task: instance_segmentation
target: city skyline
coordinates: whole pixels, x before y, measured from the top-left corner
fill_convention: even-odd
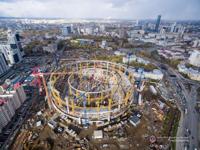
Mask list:
[[[26,0],[28,1],[23,0],[19,1],[20,0],[0,0],[0,11],[1,17],[18,17],[41,18],[91,18],[114,19],[155,19],[158,14],[161,14],[163,19],[170,20],[199,20],[200,18],[198,11],[200,8],[200,1],[196,0],[186,1],[188,0],[175,0],[177,1],[169,0],[160,1],[158,0],[154,0],[150,2],[149,0],[140,0],[142,1],[136,0],[103,0],[102,1],[96,0],[84,0],[86,1],[76,0],[75,1],[69,0],[66,1],[62,0],[46,0],[42,1],[38,0]]]
[[[160,150],[164,149],[183,150],[198,150],[200,146],[200,12],[200,0],[0,0],[0,126],[0,150],[68,150],[74,149],[91,150],[108,149],[119,150],[127,149],[141,150],[152,149]]]

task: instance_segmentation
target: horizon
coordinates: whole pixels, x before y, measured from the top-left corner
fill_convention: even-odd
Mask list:
[[[155,19],[160,13],[162,16],[162,20],[200,20],[200,16],[199,12],[200,8],[200,0],[162,0],[164,1],[156,0],[123,0],[71,0],[42,0],[44,1],[38,0],[0,0],[0,12],[1,16],[6,17],[29,18],[75,18],[77,19],[82,18],[86,19],[88,18],[117,19],[128,20]]]
[[[157,17],[156,15],[155,18],[145,18],[147,19],[143,18],[145,19],[140,18],[142,19],[136,19],[132,18],[134,19],[129,18],[131,19],[121,18],[112,18],[108,19],[104,18],[69,18],[53,17],[11,17],[13,16],[8,17],[4,16],[0,16],[0,19],[42,19],[55,20],[53,19],[57,20],[61,19],[68,20],[107,20],[105,21],[112,20],[127,21],[153,21],[154,21],[158,18]],[[172,20],[168,19],[162,18],[162,14],[161,16],[161,21],[193,21],[197,22],[200,21],[200,19],[184,19],[186,20],[182,19],[170,19]]]

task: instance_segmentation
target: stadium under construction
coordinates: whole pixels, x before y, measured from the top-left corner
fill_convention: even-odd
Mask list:
[[[79,61],[63,64],[54,71],[51,75],[49,79],[47,90],[50,98],[50,102],[54,109],[60,113],[66,116],[78,124],[83,125],[88,125],[95,124],[99,126],[103,126],[110,123],[113,120],[125,114],[130,107],[132,103],[133,99],[134,87],[134,79],[133,75],[125,66],[111,62],[106,61],[90,60],[85,61]]]

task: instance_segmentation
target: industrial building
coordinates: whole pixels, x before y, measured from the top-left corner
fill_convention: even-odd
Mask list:
[[[48,97],[51,104],[58,112],[72,120],[76,123],[82,125],[88,125],[95,124],[98,126],[102,126],[109,123],[113,120],[125,114],[129,107],[132,103],[133,99],[134,86],[134,78],[132,73],[125,67],[123,65],[105,61],[89,60],[87,61],[79,61],[62,65],[61,67],[51,74],[50,80],[48,83]]]

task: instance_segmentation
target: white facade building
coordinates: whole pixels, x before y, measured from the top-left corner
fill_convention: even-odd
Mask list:
[[[162,80],[164,76],[164,75],[160,70],[156,69],[153,69],[155,70],[148,72],[150,71],[146,72],[148,71],[140,71],[144,69],[138,69],[136,72],[136,69],[132,69],[131,67],[131,70],[133,74],[136,78],[144,78],[156,80]]]
[[[200,40],[198,39],[196,40],[194,40],[193,43],[192,47],[196,48],[199,47],[200,47]]]
[[[116,51],[113,53],[117,56],[125,56],[127,54],[125,52],[117,51]]]
[[[6,59],[3,53],[0,52],[0,75],[5,72],[9,69],[9,67],[7,63]]]
[[[177,67],[179,72],[186,74],[188,73],[188,68],[183,64],[179,64]]]
[[[155,69],[151,72],[144,72],[144,77],[147,78],[155,80],[162,80],[164,75],[163,74],[160,70],[156,69]]]
[[[108,45],[106,40],[103,40],[100,46],[102,49],[105,49]]]
[[[4,127],[5,127],[14,115],[15,113],[15,111],[10,102],[12,101],[8,101],[1,98],[0,101],[0,112],[1,110],[0,117],[0,134],[3,128]]]
[[[87,35],[93,35],[94,31],[92,27],[87,27],[89,28],[85,28],[84,34]]]
[[[140,57],[136,57],[135,55],[128,56],[128,55],[125,57],[123,57],[123,63],[128,63],[128,61],[131,62],[135,61],[136,62],[141,63],[146,65],[150,63],[150,62]]]
[[[129,62],[127,61],[132,62],[137,60],[137,57],[134,55],[129,56],[123,57],[123,63],[127,63]]]
[[[200,67],[200,52],[196,50],[194,50],[190,56],[189,59],[189,63],[195,66]]]
[[[190,79],[200,81],[200,72],[196,70],[189,68],[188,75],[190,78]]]
[[[95,130],[93,134],[93,138],[96,139],[102,139],[103,137],[103,131],[101,130]]]
[[[180,64],[176,67],[178,67],[178,71],[184,74],[188,75],[188,76],[190,79],[200,81],[200,72],[197,70],[191,69],[193,68],[187,68],[184,64]]]
[[[2,131],[3,127],[5,127],[12,118],[14,116],[15,112],[21,105],[26,99],[26,95],[22,86],[17,88],[18,89],[7,90],[10,88],[6,89],[5,90],[4,86],[0,86],[0,112],[1,110],[0,117],[0,132]]]
[[[2,52],[3,53],[5,57],[7,62],[8,62],[9,66],[11,66],[16,63],[20,62],[23,58],[22,57],[24,56],[24,52],[21,45],[20,40],[19,33],[15,32],[14,34],[12,31],[8,30],[7,37],[7,42],[0,44],[0,52]]]

